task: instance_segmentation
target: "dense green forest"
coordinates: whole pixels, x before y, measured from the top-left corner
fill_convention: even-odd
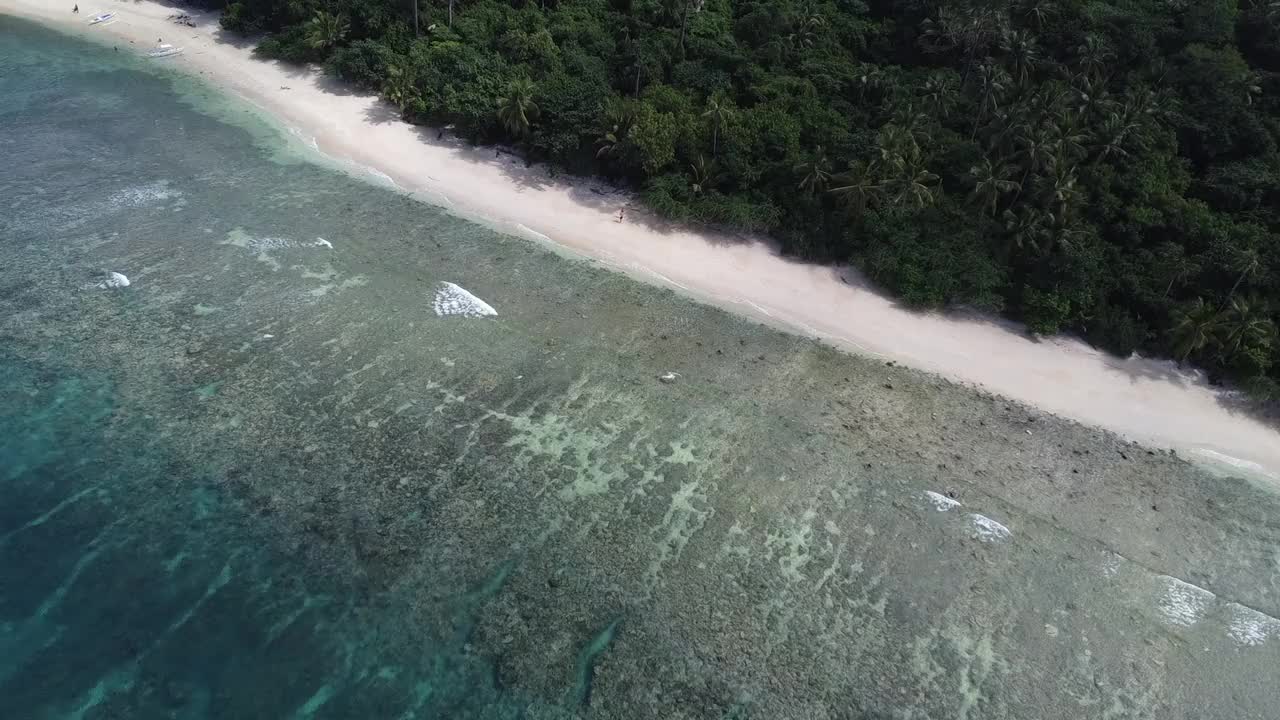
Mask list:
[[[1039,334],[1069,329],[1120,355],[1136,350],[1188,360],[1268,397],[1280,390],[1280,344],[1275,337],[1280,281],[1280,0],[435,0],[393,0],[244,0],[228,4],[221,23],[232,32],[270,32],[258,51],[287,61],[324,62],[333,74],[384,94],[411,121],[444,126],[475,142],[503,142],[573,173],[598,173],[638,187],[650,208],[673,220],[770,233],[792,254],[819,260],[850,261],[905,302],[920,307],[964,305],[1006,313]]]

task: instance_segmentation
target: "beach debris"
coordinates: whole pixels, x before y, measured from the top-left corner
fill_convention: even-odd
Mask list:
[[[475,318],[498,315],[497,311],[490,305],[460,286],[450,282],[442,282],[438,287],[433,300],[433,309],[438,316],[454,316]]]
[[[663,383],[669,384],[673,383],[680,377],[679,373],[669,371],[657,377]]]
[[[1009,539],[1012,533],[1006,526],[985,516],[975,513],[970,515],[971,524],[974,530],[974,537],[983,542],[997,542]]]
[[[106,273],[104,278],[94,286],[100,289],[117,289],[129,287],[131,283],[128,277],[121,273],[112,271]]]

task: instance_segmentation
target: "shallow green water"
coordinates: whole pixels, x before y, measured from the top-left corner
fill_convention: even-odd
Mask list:
[[[1280,657],[1280,502],[1243,483],[1211,481],[1175,460],[1120,446],[1114,439],[919,376],[853,359],[542,250],[308,161],[289,134],[181,77],[149,71],[141,61],[0,17],[0,508],[0,706],[19,718],[674,718],[1272,718],[1275,673]],[[483,316],[443,282],[468,290],[497,311]],[[111,270],[129,276],[128,288],[97,287]],[[958,508],[925,493],[950,491],[964,503]]]

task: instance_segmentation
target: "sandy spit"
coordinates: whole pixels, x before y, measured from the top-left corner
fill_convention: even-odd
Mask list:
[[[253,59],[249,45],[220,31],[214,14],[196,14],[197,28],[178,26],[165,18],[181,10],[150,1],[85,3],[74,16],[67,2],[0,0],[0,12],[24,17],[142,54],[160,38],[186,49],[181,57],[158,60],[188,71],[268,111],[320,151],[366,179],[387,181],[458,213],[598,261],[623,272],[772,325],[820,338],[844,349],[932,372],[1153,446],[1176,449],[1190,459],[1236,475],[1251,475],[1280,481],[1280,432],[1234,409],[1230,395],[1209,386],[1202,376],[1165,361],[1113,358],[1071,338],[1030,339],[1018,328],[997,320],[911,312],[866,286],[850,269],[801,263],[781,257],[769,242],[668,228],[631,206],[623,223],[617,222],[618,210],[632,202],[628,196],[592,182],[551,179],[545,167],[531,166],[491,148],[472,148],[430,130],[400,122],[394,109],[373,96],[350,93],[320,73]],[[108,10],[119,14],[111,24],[88,26],[89,17]]]

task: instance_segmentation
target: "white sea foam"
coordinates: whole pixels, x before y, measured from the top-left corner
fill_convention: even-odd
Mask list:
[[[313,150],[319,151],[318,143],[315,137],[305,134],[301,129],[294,127],[289,127],[289,132],[301,140]]]
[[[381,181],[393,187],[398,188],[399,186],[395,181],[395,180],[385,173],[374,168],[366,167],[365,170],[371,175]]]
[[[961,506],[960,502],[942,494],[926,490],[924,493],[924,498],[933,504],[933,505],[938,512],[945,512]]]
[[[484,317],[497,315],[497,311],[491,306],[465,289],[451,282],[442,282],[436,292],[433,302],[433,308],[438,316]]]
[[[108,204],[117,207],[139,207],[181,197],[182,193],[176,189],[170,188],[167,181],[162,180],[153,183],[125,188],[115,193],[108,198]]]
[[[1236,605],[1234,609],[1233,616],[1228,629],[1228,634],[1236,643],[1246,646],[1255,646],[1263,644],[1272,638],[1280,638],[1280,620],[1247,607]]]
[[[1004,525],[985,516],[975,513],[970,515],[971,524],[974,530],[976,538],[983,542],[998,542],[1006,540],[1011,537],[1011,531]]]
[[[522,232],[543,242],[555,245],[554,241],[548,236],[542,233],[536,231],[520,223],[514,223],[515,227]]]
[[[227,238],[223,244],[228,244],[261,253],[298,248],[322,248],[333,249],[332,243],[325,239],[318,237],[312,241],[297,241],[289,238],[273,237],[255,237],[238,228],[228,233]]]
[[[1183,627],[1190,627],[1200,620],[1209,605],[1216,597],[1211,591],[1170,576],[1159,576],[1164,583],[1164,592],[1156,605],[1168,623]]]
[[[99,289],[119,289],[129,287],[131,283],[128,277],[118,272],[112,271],[107,273],[103,279],[93,286]]]
[[[1124,558],[1115,552],[1105,550],[1102,561],[1102,572],[1105,577],[1115,577],[1119,572]]]

